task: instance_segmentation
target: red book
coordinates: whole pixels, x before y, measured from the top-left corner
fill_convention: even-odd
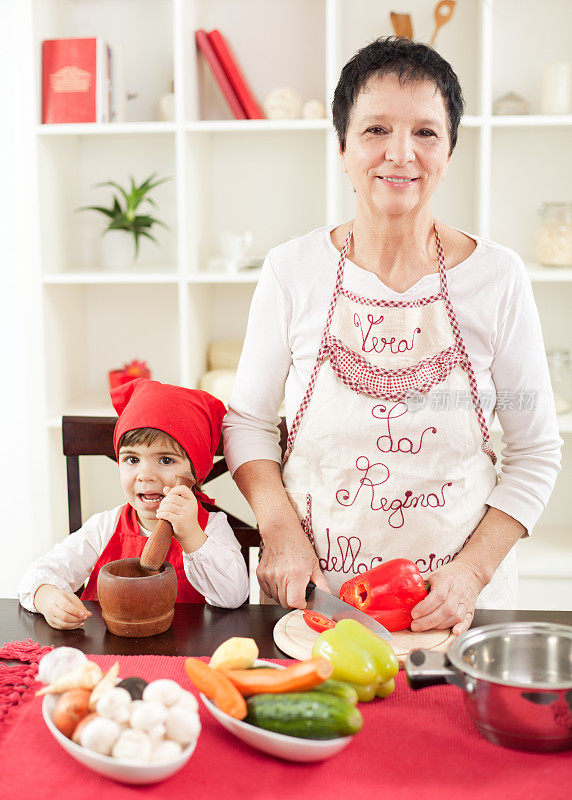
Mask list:
[[[217,56],[225,71],[234,91],[246,113],[248,119],[263,119],[264,115],[233,55],[226,39],[219,31],[215,29],[208,33],[209,40]]]
[[[42,42],[42,123],[91,123],[108,121],[106,100],[108,87],[107,83],[106,66],[103,54],[104,42],[95,38],[76,39],[78,38],[46,40]]]
[[[205,30],[200,29],[195,31],[196,42],[199,49],[207,60],[215,78],[236,119],[246,119],[247,115],[237,97],[225,71],[219,61]]]

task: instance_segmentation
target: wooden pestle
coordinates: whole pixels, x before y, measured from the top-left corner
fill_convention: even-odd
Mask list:
[[[148,572],[158,572],[163,564],[169,550],[173,533],[173,529],[171,523],[166,520],[159,519],[156,524],[147,541],[141,555],[140,560],[141,567]],[[196,482],[193,476],[189,472],[176,475],[175,486],[184,485],[192,489]]]

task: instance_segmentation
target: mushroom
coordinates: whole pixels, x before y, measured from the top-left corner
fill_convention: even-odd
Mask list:
[[[192,742],[197,740],[201,730],[201,726],[198,714],[195,712],[190,712],[184,708],[175,706],[169,709],[167,719],[165,725],[168,739],[175,741],[184,747]]]
[[[116,721],[96,715],[88,721],[81,731],[79,738],[81,746],[91,751],[104,755],[110,755],[115,744],[119,738],[123,728]]]
[[[182,708],[189,712],[198,712],[198,702],[195,696],[190,692],[183,690],[181,695],[173,707]]]
[[[144,763],[150,761],[152,746],[151,741],[145,732],[141,730],[136,730],[127,728],[122,732],[112,748],[112,757],[126,761],[140,762]]]
[[[182,746],[175,741],[169,740],[163,740],[158,742],[151,752],[150,762],[168,761],[176,759],[182,752]]]
[[[130,723],[132,728],[146,731],[150,731],[155,725],[164,723],[167,717],[167,710],[163,704],[157,702],[135,701],[132,705],[132,710],[130,718]]]
[[[80,720],[74,729],[71,738],[74,743],[80,745],[81,733],[87,724],[98,716],[95,712],[89,713]]]
[[[40,659],[37,680],[47,685],[53,683],[63,675],[73,670],[88,660],[85,654],[81,651],[75,648],[62,646],[52,650]]]
[[[98,715],[114,720],[119,723],[126,723],[130,720],[132,700],[130,694],[125,688],[115,687],[110,689],[97,700],[96,707]]]
[[[164,723],[157,723],[148,730],[146,732],[153,744],[155,744],[159,741],[164,739],[166,732],[166,728]]]
[[[143,691],[142,700],[162,703],[164,706],[169,707],[177,703],[184,691],[178,683],[169,679],[159,679],[148,684]]]

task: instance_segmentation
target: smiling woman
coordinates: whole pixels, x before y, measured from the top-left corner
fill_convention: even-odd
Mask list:
[[[540,325],[525,267],[515,252],[434,219],[430,201],[446,176],[463,110],[462,90],[451,66],[432,47],[393,36],[373,42],[356,53],[343,68],[332,105],[341,161],[356,194],[354,219],[318,230],[270,250],[252,303],[247,335],[224,428],[226,462],[256,515],[264,547],[257,573],[263,592],[286,606],[304,607],[307,581],[337,593],[344,582],[378,563],[401,557],[415,562],[432,590],[412,611],[412,629],[450,628],[457,634],[469,627],[475,607],[511,607],[515,605],[517,577],[514,544],[532,530],[552,491],[560,463],[560,444]],[[503,428],[505,447],[499,476],[488,430],[496,411]],[[284,392],[289,438],[281,469],[276,420]],[[498,395],[514,397],[514,402],[495,407]],[[532,394],[532,403],[517,400]]]

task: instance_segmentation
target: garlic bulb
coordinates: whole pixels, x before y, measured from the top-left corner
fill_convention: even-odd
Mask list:
[[[37,680],[45,684],[51,684],[58,680],[61,676],[73,670],[88,660],[85,654],[81,651],[75,648],[62,646],[54,649],[42,657],[39,664]]]

